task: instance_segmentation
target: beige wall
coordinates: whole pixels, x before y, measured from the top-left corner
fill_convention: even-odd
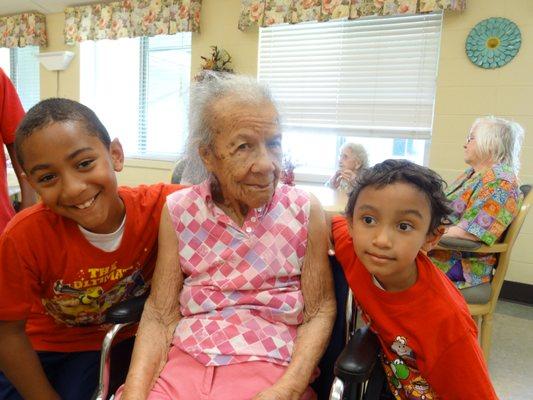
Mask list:
[[[64,21],[64,13],[58,14],[50,14],[46,16],[46,20],[48,40],[48,48],[41,48],[41,52],[45,52],[69,50],[76,54],[67,69],[63,71],[48,71],[41,64],[40,71],[40,79],[41,99],[45,99],[51,97],[64,97],[79,101],[79,51],[78,46],[65,46],[63,33]]]
[[[533,93],[533,0],[468,0],[468,9],[462,14],[446,13],[444,19],[439,66],[433,135],[429,160],[430,167],[436,170],[449,180],[458,175],[464,169],[462,146],[471,124],[476,117],[489,114],[501,116],[515,120],[524,126],[526,133],[521,159],[522,166],[520,176],[522,182],[533,183],[533,108],[531,104]],[[517,24],[522,34],[522,46],[516,57],[504,67],[493,70],[487,70],[474,66],[465,55],[465,40],[471,28],[483,19],[496,16],[509,18]],[[525,223],[513,253],[511,266],[507,276],[508,280],[533,284],[533,211]]]
[[[491,114],[512,118],[521,123],[528,132],[533,130],[533,108],[529,99],[533,92],[533,0],[468,0],[468,10],[461,14],[447,13],[444,19],[433,135],[430,151],[430,166],[450,180],[464,168],[462,157],[462,145],[471,123],[477,116]],[[244,34],[236,28],[240,9],[240,0],[203,0],[200,34],[193,34],[192,47],[192,76],[198,71],[201,55],[207,56],[210,51],[209,46],[214,45],[225,48],[232,55],[235,69],[240,73],[255,75],[257,70],[257,52],[258,34],[256,28]],[[464,53],[464,43],[470,29],[480,20],[493,16],[502,16],[514,20],[522,31],[523,43],[518,55],[510,64],[498,70],[483,70],[472,65]],[[63,14],[55,14],[47,16],[50,45],[46,51],[69,49],[76,52],[77,56],[67,70],[60,73],[60,95],[75,99],[79,99],[79,55],[76,46],[64,46],[62,37]],[[513,253],[512,265],[508,274],[509,280],[533,284],[533,250],[526,245],[533,243],[533,216],[529,216]],[[119,175],[119,183],[131,185],[169,180],[172,163],[160,161],[127,160],[124,171]],[[533,182],[533,133],[526,133],[525,145],[523,150],[521,179],[525,182]],[[56,96],[56,74],[41,69],[41,88],[43,97]]]
[[[210,52],[209,46],[216,45],[225,49],[231,54],[234,67],[236,72],[243,74],[256,75],[257,68],[258,38],[258,29],[253,29],[248,32],[244,33],[238,30],[237,27],[240,11],[240,0],[203,0],[202,5],[200,34],[193,34],[192,45],[192,68],[193,74],[199,70],[201,61],[200,56],[208,56]]]

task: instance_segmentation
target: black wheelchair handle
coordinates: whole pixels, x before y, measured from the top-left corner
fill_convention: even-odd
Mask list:
[[[132,298],[121,302],[109,308],[107,312],[106,311],[105,322],[108,323],[117,324],[132,323],[140,321],[143,309],[148,296],[148,294],[144,294],[141,296]]]
[[[345,384],[352,383],[362,383],[369,379],[371,373],[377,361],[380,347],[379,342],[375,334],[367,327],[358,328],[346,345],[335,363],[334,370],[335,375],[342,380]]]

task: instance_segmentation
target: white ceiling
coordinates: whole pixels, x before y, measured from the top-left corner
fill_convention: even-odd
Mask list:
[[[62,12],[66,6],[80,5],[97,2],[96,0],[0,0],[0,15],[7,15],[29,11],[37,11],[45,14]]]

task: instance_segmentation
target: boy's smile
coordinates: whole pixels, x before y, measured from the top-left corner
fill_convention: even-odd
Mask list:
[[[379,188],[372,186],[365,187],[359,194],[355,206],[352,224],[352,232],[356,254],[366,268],[381,284],[387,291],[398,291],[406,289],[415,283],[417,278],[417,271],[415,259],[420,249],[427,250],[435,236],[428,234],[431,216],[430,204],[425,194],[412,185],[402,182],[398,182]]]
[[[56,213],[73,220],[86,229],[96,233],[109,233],[117,230],[123,219],[125,212],[123,203],[118,195],[115,171],[121,171],[123,164],[123,154],[119,141],[112,141],[109,151],[98,137],[88,132],[84,124],[76,121],[53,122],[35,131],[22,143],[23,165],[27,179],[40,196],[44,204]]]

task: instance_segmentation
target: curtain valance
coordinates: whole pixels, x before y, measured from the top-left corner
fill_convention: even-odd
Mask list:
[[[466,6],[466,0],[242,0],[241,13],[238,26],[240,30],[245,30],[250,27],[256,25],[263,27],[281,23],[296,23],[308,21],[324,21],[343,18],[354,19],[366,16],[377,15],[381,16],[405,14],[414,14],[431,12],[439,10],[452,10],[463,11]]]
[[[0,17],[0,47],[12,48],[30,46],[47,46],[46,29],[46,20],[44,15],[39,13],[29,12],[13,15]]]
[[[173,34],[183,31],[199,32],[201,0],[122,0],[109,3],[92,4],[83,6],[65,8],[65,43],[72,44],[86,40],[115,39],[128,37],[151,36],[166,34]]]

